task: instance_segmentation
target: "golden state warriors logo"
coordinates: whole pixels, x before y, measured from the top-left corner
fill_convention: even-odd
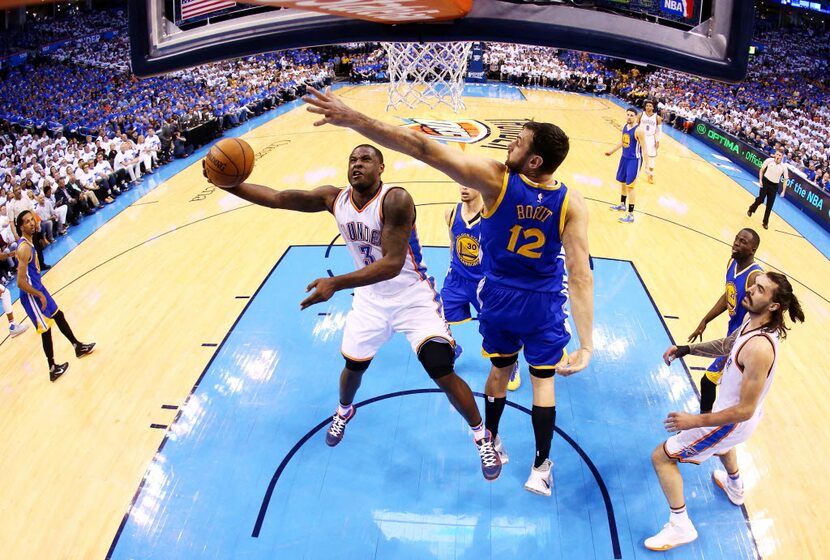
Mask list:
[[[622,136],[622,144],[623,148],[628,148],[630,145],[630,135],[623,133]]]
[[[726,287],[726,300],[729,315],[734,316],[736,312],[737,300],[737,290],[735,284],[732,282],[727,282]]]
[[[404,126],[421,132],[436,140],[466,144],[478,142],[488,136],[490,132],[489,128],[483,123],[479,121],[466,119],[462,120],[437,120],[414,118],[406,118]]]
[[[479,240],[468,234],[461,234],[456,237],[455,248],[456,253],[460,261],[466,266],[475,266],[480,264],[479,257]]]

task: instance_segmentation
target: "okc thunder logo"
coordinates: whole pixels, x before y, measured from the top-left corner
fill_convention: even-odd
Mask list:
[[[661,9],[663,12],[678,16],[685,18],[692,18],[694,14],[694,0],[661,0]]]
[[[436,140],[447,142],[453,142],[465,144],[471,144],[480,141],[489,135],[489,129],[484,123],[474,120],[440,120],[413,118],[406,118],[404,126],[421,132]]]
[[[466,266],[475,266],[480,264],[479,255],[479,241],[474,237],[467,234],[462,234],[457,236],[455,246],[456,253],[460,261]]]

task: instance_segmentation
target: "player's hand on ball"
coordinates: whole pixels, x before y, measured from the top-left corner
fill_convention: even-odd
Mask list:
[[[665,429],[671,433],[698,427],[698,423],[699,415],[691,414],[683,412],[670,412],[664,422]]]
[[[568,355],[568,356],[565,366],[556,368],[556,373],[563,376],[568,376],[585,368],[589,365],[592,354],[591,350],[583,347]]]
[[[301,302],[301,311],[312,305],[329,300],[337,290],[334,279],[330,278],[318,278],[310,283],[307,287],[306,292],[313,291],[310,295]]]
[[[323,115],[323,119],[314,122],[314,126],[320,126],[326,124],[332,124],[340,126],[347,126],[354,121],[359,114],[344,103],[331,94],[331,88],[327,87],[324,93],[310,86],[306,88],[311,94],[302,97],[303,101],[312,107],[307,107],[307,111],[317,114]]]

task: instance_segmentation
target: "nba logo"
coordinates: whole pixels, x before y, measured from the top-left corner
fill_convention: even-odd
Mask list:
[[[694,9],[694,0],[661,0],[661,9],[663,12],[678,16],[685,18],[692,18]]]

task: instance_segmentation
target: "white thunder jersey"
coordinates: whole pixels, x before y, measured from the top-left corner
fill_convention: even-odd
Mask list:
[[[642,112],[639,125],[644,129],[644,135],[653,137],[657,131],[657,114],[655,113],[649,116],[644,112]]]
[[[778,355],[779,337],[777,332],[766,331],[760,328],[745,331],[749,319],[740,327],[741,333],[737,338],[727,360],[721,380],[717,398],[713,407],[713,413],[737,405],[740,401],[740,394],[743,375],[742,367],[738,363],[742,347],[753,337],[765,337],[772,346],[774,354],[773,362],[769,371],[754,414],[751,418],[742,424],[754,429],[763,414],[763,403],[774,378]]]
[[[400,188],[393,185],[382,184],[377,194],[362,208],[358,208],[352,198],[352,187],[345,187],[337,197],[333,206],[333,212],[340,231],[357,269],[362,268],[382,258],[381,235],[383,224],[383,202],[386,195],[391,189]],[[426,268],[422,258],[422,252],[415,225],[413,224],[410,237],[407,258],[399,275],[391,279],[367,286],[355,288],[357,292],[362,292],[366,295],[375,294],[382,296],[392,296],[421,281],[427,279]]]

